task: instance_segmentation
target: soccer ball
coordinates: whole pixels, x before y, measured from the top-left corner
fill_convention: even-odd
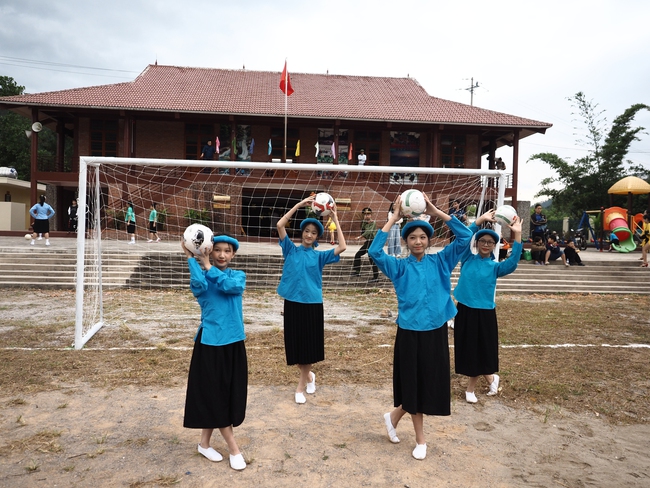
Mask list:
[[[403,215],[409,217],[417,217],[423,213],[426,209],[427,203],[423,194],[420,190],[410,189],[403,192],[400,199],[401,205],[401,210]]]
[[[26,233],[28,234],[24,234],[26,235],[24,236],[26,240],[28,240],[32,238],[32,234]]]
[[[503,205],[498,207],[495,213],[495,218],[498,223],[503,226],[508,226],[513,223],[514,219],[517,215],[516,210],[512,206],[508,205]]]
[[[334,206],[334,200],[330,194],[322,192],[317,194],[312,202],[311,207],[313,212],[319,217],[325,217],[329,215]]]
[[[185,247],[195,255],[200,255],[206,251],[211,252],[213,247],[213,233],[207,226],[196,223],[188,226],[184,232],[183,237]]]

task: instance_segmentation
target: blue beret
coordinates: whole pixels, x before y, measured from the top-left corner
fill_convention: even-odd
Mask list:
[[[495,243],[499,243],[500,239],[499,235],[494,231],[490,229],[480,229],[475,235],[475,240],[478,241],[482,236],[487,235],[494,239]]]
[[[430,240],[433,234],[433,228],[427,221],[423,220],[412,220],[405,225],[402,230],[402,238],[407,241],[407,237],[414,229],[420,227],[421,227]]]
[[[316,226],[318,230],[318,237],[322,236],[324,232],[324,228],[322,224],[319,220],[312,218],[306,218],[301,222],[300,227],[301,231],[305,230],[304,229],[308,224],[312,224]]]
[[[239,242],[235,239],[234,238],[227,235],[219,235],[213,237],[213,243],[226,243],[231,244],[236,253],[239,247]]]

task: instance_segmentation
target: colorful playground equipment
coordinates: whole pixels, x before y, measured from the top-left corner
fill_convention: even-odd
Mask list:
[[[628,211],[620,207],[611,207],[604,210],[603,215],[603,226],[605,230],[615,234],[618,237],[619,245],[612,243],[612,248],[619,252],[626,253],[634,251],[637,245],[634,239],[634,232],[628,224]],[[637,216],[633,216],[633,226],[636,227]]]

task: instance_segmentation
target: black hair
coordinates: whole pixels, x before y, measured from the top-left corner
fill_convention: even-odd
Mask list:
[[[44,195],[40,195],[40,205],[43,206],[44,206],[45,200],[46,200],[46,196]]]
[[[133,208],[133,203],[129,201],[128,203],[128,207]]]

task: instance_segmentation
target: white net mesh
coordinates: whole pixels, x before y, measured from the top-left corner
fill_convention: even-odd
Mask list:
[[[406,189],[415,188],[425,192],[437,207],[448,213],[452,200],[458,200],[463,208],[477,211],[503,203],[503,192],[495,171],[394,167],[366,167],[324,164],[251,163],[214,161],[144,160],[120,158],[81,158],[79,208],[87,207],[78,224],[87,230],[78,236],[77,324],[75,347],[80,348],[103,323],[119,324],[139,319],[128,291],[134,289],[149,290],[147,307],[141,308],[144,314],[159,314],[168,322],[181,321],[198,313],[198,307],[188,291],[189,277],[186,260],[180,246],[181,237],[187,225],[197,222],[207,225],[216,235],[226,233],[238,239],[242,245],[231,266],[247,272],[247,288],[276,290],[283,264],[275,225],[285,212],[312,193],[326,192],[333,196],[337,204],[339,218],[348,246],[339,263],[325,267],[323,288],[365,288],[391,285],[382,275],[380,282],[367,283],[373,274],[366,254],[361,261],[361,277],[351,277],[353,258],[364,239],[358,239],[363,209],[370,208],[379,229],[386,222],[391,202]],[[451,237],[445,225],[439,222],[431,222],[435,229],[431,252],[444,246]],[[289,223],[286,233],[298,243],[300,238],[299,224],[308,214],[308,209],[300,209]],[[320,240],[321,250],[330,248],[337,235],[327,230],[327,217],[322,217],[326,232]],[[134,210],[136,226],[134,235],[128,234],[125,219],[129,204]],[[156,204],[156,234],[149,233],[153,204]],[[402,244],[402,257],[408,252]]]

